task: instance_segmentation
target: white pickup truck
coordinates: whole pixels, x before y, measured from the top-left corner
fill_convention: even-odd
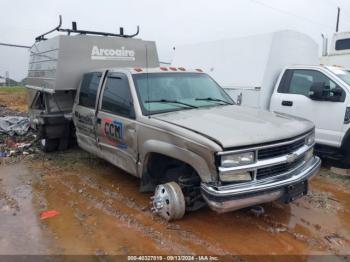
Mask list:
[[[318,46],[312,39],[305,35],[294,31],[281,31],[273,33],[253,36],[242,38],[230,39],[192,45],[176,47],[172,64],[185,66],[202,68],[219,82],[239,105],[263,109],[291,115],[307,119],[313,121],[316,127],[316,152],[322,157],[341,167],[350,167],[350,73],[347,69],[340,67],[319,65]]]

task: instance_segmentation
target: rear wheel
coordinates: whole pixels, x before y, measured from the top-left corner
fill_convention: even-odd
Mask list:
[[[52,152],[56,150],[57,150],[59,143],[59,139],[50,139],[44,138],[40,140],[40,147],[42,151],[47,152]]]
[[[181,189],[179,185],[175,182],[170,182],[158,185],[155,191],[152,202],[153,206],[152,211],[153,211],[163,218],[168,221],[180,219],[184,216],[186,208],[185,199]]]

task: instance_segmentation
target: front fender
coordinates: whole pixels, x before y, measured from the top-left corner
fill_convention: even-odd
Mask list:
[[[208,182],[213,181],[213,176],[215,176],[210,170],[206,161],[199,155],[184,148],[179,147],[175,145],[161,141],[155,140],[149,140],[144,143],[143,147],[144,151],[143,152],[143,156],[138,167],[139,174],[143,174],[146,170],[149,157],[151,153],[158,153],[184,162],[191,166],[198,174],[201,178],[202,182]]]

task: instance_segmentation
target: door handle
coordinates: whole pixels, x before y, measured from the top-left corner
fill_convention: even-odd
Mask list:
[[[293,101],[282,101],[281,105],[282,103],[282,106],[293,106]]]

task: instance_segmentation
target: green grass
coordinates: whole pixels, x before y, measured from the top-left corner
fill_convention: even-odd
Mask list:
[[[0,92],[13,93],[15,93],[26,92],[26,88],[23,86],[14,86],[8,87],[0,86]]]

